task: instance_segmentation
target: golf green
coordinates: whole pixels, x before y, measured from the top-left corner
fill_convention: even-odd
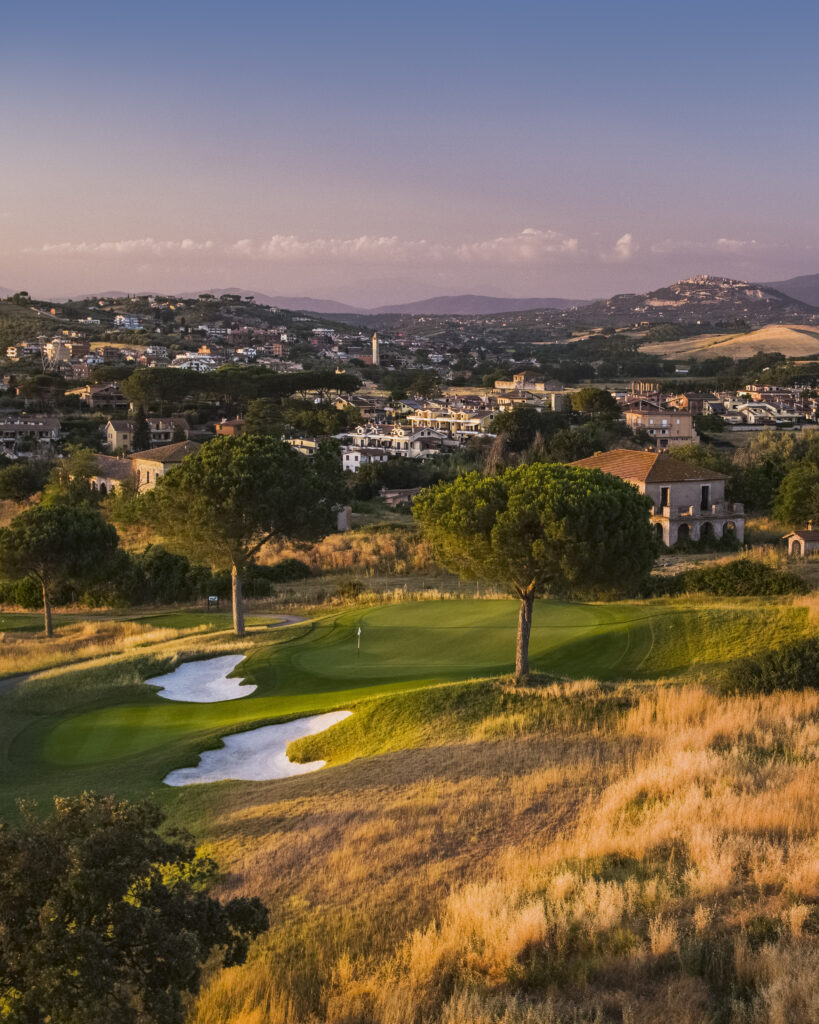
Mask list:
[[[220,736],[280,720],[345,707],[363,699],[437,684],[507,674],[513,668],[517,607],[512,599],[414,602],[347,611],[319,620],[293,638],[249,647],[249,654],[232,674],[258,687],[250,696],[206,705],[165,701],[149,686],[115,676],[87,700],[71,696],[70,670],[50,682],[48,708],[23,714],[16,729],[9,717],[5,738],[8,765],[18,793],[30,782],[62,786],[118,786],[130,792],[157,787],[168,770],[195,763],[201,751],[218,744]],[[581,604],[541,601],[536,604],[530,646],[531,670],[573,678],[593,677],[604,680],[672,675],[696,663],[723,662],[783,635],[783,629],[804,630],[805,609],[748,605],[699,606],[675,602]]]

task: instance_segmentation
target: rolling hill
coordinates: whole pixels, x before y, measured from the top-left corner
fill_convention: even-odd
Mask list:
[[[819,306],[819,273],[818,274],[804,275],[781,281],[767,283],[764,287],[775,289],[791,297],[814,306]]]
[[[670,359],[701,359],[725,356],[735,359],[749,358],[760,351],[780,352],[789,357],[806,357],[819,353],[819,326],[770,324],[752,332],[717,335],[700,335],[667,342],[655,342],[642,346],[640,351]]]
[[[385,314],[434,315],[490,315],[508,312],[518,312],[548,308],[561,310],[586,305],[589,300],[578,300],[552,297],[542,298],[508,298],[469,294],[450,296],[439,296],[415,302],[377,307],[366,312]]]
[[[819,309],[803,301],[791,297],[778,290],[767,286],[726,278],[703,275],[679,281],[672,285],[642,294],[623,294],[589,304],[583,308],[583,318],[597,325],[623,325],[643,321],[649,322],[666,321],[670,322],[743,320],[756,326],[772,322],[804,319],[819,315]]]

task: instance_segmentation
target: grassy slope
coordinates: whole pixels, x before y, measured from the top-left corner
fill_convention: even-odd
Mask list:
[[[272,926],[247,965],[214,975],[197,1005],[194,1024],[261,1021],[289,1024],[365,1021],[375,1024],[578,1024],[582,1021],[684,1024],[816,1024],[815,972],[819,963],[819,884],[814,847],[819,807],[819,763],[813,755],[819,699],[815,693],[720,699],[697,685],[565,686],[529,692],[481,681],[423,690],[371,701],[358,712],[368,729],[344,736],[342,727],[304,742],[349,764],[273,785],[201,788],[194,796],[215,856],[227,869],[221,885],[224,895],[259,894],[276,910]]]

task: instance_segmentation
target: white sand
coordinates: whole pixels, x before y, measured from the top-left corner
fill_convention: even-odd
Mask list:
[[[198,766],[174,770],[165,777],[164,782],[171,786],[232,780],[260,781],[284,778],[311,772],[324,767],[325,761],[301,763],[289,761],[286,747],[293,740],[322,732],[350,716],[353,712],[341,710],[299,719],[222,737],[223,748],[202,752]]]
[[[206,703],[233,700],[249,695],[257,689],[256,684],[246,684],[237,678],[227,678],[228,674],[245,658],[243,654],[236,654],[184,663],[170,673],[147,680],[148,685],[160,687],[158,695],[168,700],[199,703]]]

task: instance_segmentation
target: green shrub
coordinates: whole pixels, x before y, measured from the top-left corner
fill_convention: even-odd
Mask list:
[[[675,592],[700,592],[720,596],[773,596],[809,593],[813,589],[808,582],[796,574],[776,569],[761,562],[743,558],[727,563],[688,570],[676,577],[678,588]]]
[[[805,637],[771,649],[760,655],[743,659],[735,663],[726,673],[722,688],[728,692],[743,694],[767,694],[782,690],[797,690],[819,687],[819,638]]]
[[[0,469],[0,499],[7,499],[15,501],[22,501],[41,489],[45,485],[50,468],[48,463],[35,460],[27,460],[13,463]]]
[[[272,565],[262,565],[254,566],[251,572],[252,576],[272,582],[287,582],[305,579],[312,576],[312,570],[308,564],[296,558],[286,558]]]
[[[363,584],[357,579],[347,581],[339,586],[336,592],[336,596],[344,599],[353,600],[359,597],[364,590]]]
[[[145,551],[134,557],[135,568],[144,575],[144,592],[146,600],[162,603],[172,603],[194,599],[204,594],[211,576],[210,570],[205,567],[191,564],[185,556],[172,553],[158,545],[150,545]]]
[[[254,598],[270,596],[276,583],[289,582],[309,578],[312,574],[310,567],[299,559],[289,558],[270,566],[264,565],[252,565],[245,574],[242,587],[244,596]],[[209,579],[208,592],[224,598],[231,595],[231,580],[230,573],[224,570],[213,574]]]
[[[39,609],[43,603],[42,585],[32,577],[25,577],[11,583],[11,595],[10,600],[15,604],[26,609]]]

